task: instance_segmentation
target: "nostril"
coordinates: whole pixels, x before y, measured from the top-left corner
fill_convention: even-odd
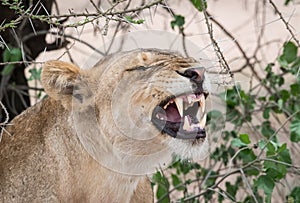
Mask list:
[[[180,75],[184,77],[188,78],[193,81],[197,83],[201,82],[203,80],[205,69],[203,68],[192,68],[185,70],[183,73],[178,71],[176,72]]]
[[[198,73],[195,69],[188,69],[184,71],[183,76],[184,76],[191,79],[192,80],[197,80],[200,75]]]

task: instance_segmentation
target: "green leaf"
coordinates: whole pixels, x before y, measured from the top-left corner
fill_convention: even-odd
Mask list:
[[[243,142],[238,138],[234,138],[233,140],[232,138],[231,145],[233,147],[244,147],[248,145]]]
[[[234,201],[238,188],[240,187],[236,184],[233,185],[232,186],[230,182],[226,182],[225,184],[226,188],[226,192],[231,196],[228,197],[231,197]]]
[[[290,138],[292,142],[299,142],[300,140],[300,119],[296,118],[297,119],[293,119],[291,122],[290,126],[290,130],[291,134],[290,133]]]
[[[299,203],[300,201],[300,187],[298,186],[299,187],[295,187],[292,191],[288,198],[289,200],[291,199],[294,201],[286,201],[289,202]]]
[[[170,202],[170,198],[168,194],[168,190],[164,187],[162,185],[158,185],[157,191],[156,194],[157,199],[161,201],[158,202],[164,203],[168,203]],[[161,199],[162,198],[164,199]]]
[[[237,126],[241,126],[243,123],[242,114],[236,109],[229,109],[231,110],[227,110],[226,115],[226,121],[229,121],[233,124]]]
[[[223,129],[225,125],[225,120],[224,116],[220,111],[216,110],[211,110],[213,111],[208,112],[207,117],[207,126],[209,126],[211,131],[217,131]]]
[[[248,176],[258,176],[260,174],[260,170],[256,167],[251,167],[251,166],[245,169],[245,174]]]
[[[286,143],[284,144],[280,147],[279,148],[277,151],[278,155],[278,160],[282,162],[284,162],[288,164],[292,164],[292,160],[291,158],[289,149],[286,148],[287,144]]]
[[[285,5],[286,6],[291,2],[294,0],[285,0],[284,6]]]
[[[271,141],[267,143],[267,156],[273,156],[276,152],[278,148],[277,144],[275,142]]]
[[[252,161],[256,159],[256,155],[254,153],[252,149],[245,149],[241,151],[240,152],[238,155],[239,158],[243,160],[243,163],[247,163]]]
[[[154,183],[159,183],[161,180],[162,176],[160,172],[161,171],[157,171],[154,175],[153,173],[152,180]]]
[[[7,76],[13,73],[13,71],[15,67],[14,65],[10,64],[9,64],[5,66],[1,73],[3,77],[4,76]]]
[[[5,49],[4,53],[3,54],[3,62],[14,62],[18,61],[22,59],[22,53],[20,48],[12,48],[8,49]]]
[[[289,64],[288,63],[283,56],[281,56],[277,59],[278,61],[280,66],[285,70],[289,68]]]
[[[283,101],[284,102],[285,102],[289,99],[290,95],[290,94],[287,90],[283,89],[285,90],[281,90],[279,94],[280,94],[280,96]]]
[[[286,166],[282,164],[277,163],[273,162],[276,161],[275,159],[274,161],[264,161],[263,165],[264,165],[265,170],[266,174],[274,180],[278,181],[284,177],[286,175],[287,171]]]
[[[267,157],[271,160],[265,160],[263,164],[266,174],[274,180],[278,181],[284,177],[286,177],[285,176],[287,172],[287,167],[290,167],[286,164],[290,164],[292,163],[289,150],[288,151],[286,143],[279,146],[275,143],[269,143],[268,148]]]
[[[290,87],[292,96],[293,95],[294,96],[296,96],[300,94],[300,85],[296,83],[294,85],[293,83]]]
[[[41,80],[41,74],[42,68],[36,69],[38,68],[33,67],[35,68],[30,69],[29,72],[31,74],[28,80],[30,81],[33,80]]]
[[[260,149],[263,149],[265,147],[266,143],[264,140],[259,140],[258,145]]]
[[[282,110],[283,106],[283,104],[284,104],[282,99],[279,99],[277,103],[280,110]]]
[[[240,134],[240,139],[243,143],[248,144],[252,143],[251,142],[249,138],[248,134]]]
[[[185,18],[183,16],[179,15],[174,15],[174,19],[175,20],[171,21],[171,28],[174,29],[177,25],[179,29],[183,29],[183,26],[185,22]]]
[[[5,49],[3,55],[3,62],[13,62],[20,61],[22,58],[22,53],[20,49],[18,48],[12,48],[8,49]],[[1,73],[4,77],[5,76],[12,74],[15,67],[15,65],[11,64],[9,64],[5,66]]]
[[[203,6],[204,4],[205,8],[207,8],[207,4],[206,0],[191,0],[191,1],[195,8],[201,12],[202,10],[203,12]]]
[[[5,49],[3,53],[3,62],[9,62],[10,61],[11,53],[10,55],[10,50],[9,49]]]
[[[226,101],[227,107],[231,108],[235,108],[234,107],[239,105],[240,104],[240,100],[239,95],[237,92],[237,90],[240,91],[240,87],[238,86],[233,87],[232,89],[228,89],[227,91],[220,95],[222,99],[223,98]]]
[[[176,175],[175,174],[171,174],[172,182],[173,186],[176,187],[177,190],[185,190],[185,188],[182,184],[181,186],[182,182],[181,179]]]
[[[218,173],[209,169],[201,168],[201,171],[202,177],[206,177],[209,172],[210,174],[206,180],[205,183],[202,183],[206,186],[204,187],[210,187],[215,184],[217,177]]]
[[[282,54],[279,58],[280,61],[285,61],[289,64],[296,60],[297,56],[298,49],[296,45],[293,42],[289,41],[290,42],[286,42],[284,45],[283,53]]]
[[[290,72],[294,75],[300,76],[297,74],[299,74],[298,70],[299,72],[300,62],[300,57],[298,57],[293,63],[291,66],[291,68]]]
[[[270,115],[270,108],[265,108],[263,111],[263,118],[265,119],[269,119]]]
[[[255,184],[257,185],[258,189],[263,189],[266,196],[267,196],[266,199],[267,202],[270,202],[270,199],[275,185],[274,182],[271,177],[270,177],[266,175],[261,175],[257,180]]]
[[[10,62],[14,62],[18,61],[22,59],[22,53],[20,48],[12,48],[10,52],[11,56],[10,57]]]
[[[262,123],[261,128],[261,133],[267,138],[268,138],[274,134],[276,132],[272,129],[270,121],[266,121]]]
[[[129,22],[135,24],[141,24],[145,22],[145,20],[141,19],[135,20],[130,16],[124,16],[125,19]]]
[[[152,177],[152,182],[158,186],[157,188],[156,195],[157,199],[163,198],[161,202],[168,203],[170,199],[168,194],[169,190],[169,183],[168,179],[164,176],[163,175],[160,171],[157,171]]]

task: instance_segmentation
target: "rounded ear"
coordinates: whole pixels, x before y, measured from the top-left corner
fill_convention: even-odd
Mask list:
[[[92,93],[89,88],[87,83],[83,81],[84,76],[81,70],[75,65],[70,63],[59,61],[49,61],[44,64],[41,75],[41,81],[46,93],[52,98],[59,101],[63,104],[66,109],[71,109],[72,105],[77,104],[83,104],[86,98],[92,97]]]

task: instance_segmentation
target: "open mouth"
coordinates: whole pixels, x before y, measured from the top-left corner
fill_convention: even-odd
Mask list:
[[[188,94],[182,95],[175,97],[176,96],[171,97],[164,101],[154,108],[152,115],[152,122],[158,129],[164,133],[166,133],[172,137],[182,139],[203,139],[206,137],[206,133],[205,128],[207,115],[205,111],[205,100],[208,94],[206,93],[202,93],[198,94]]]

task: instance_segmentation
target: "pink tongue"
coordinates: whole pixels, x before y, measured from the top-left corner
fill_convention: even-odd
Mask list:
[[[167,121],[174,122],[181,122],[181,117],[177,109],[174,105],[168,105],[170,106],[166,109]]]

